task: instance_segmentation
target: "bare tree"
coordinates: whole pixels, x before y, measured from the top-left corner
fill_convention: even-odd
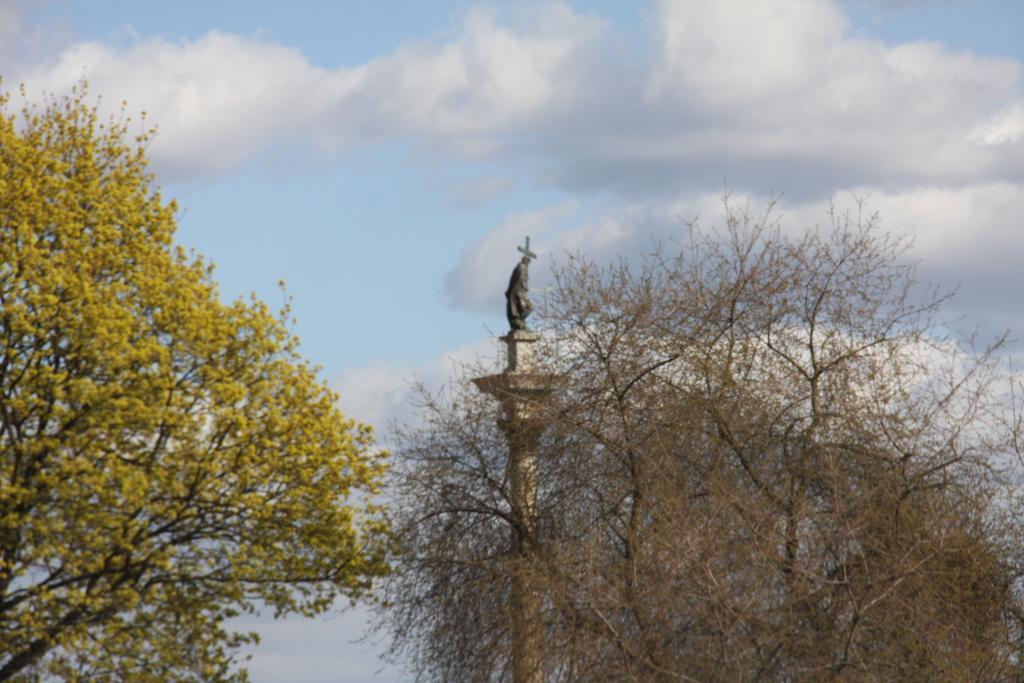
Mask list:
[[[543,311],[550,371],[567,377],[547,413],[548,427],[542,438],[536,527],[526,526],[510,495],[504,439],[495,425],[497,406],[459,379],[444,397],[425,396],[423,426],[397,435],[395,487],[403,554],[388,588],[381,622],[393,634],[393,654],[407,658],[423,680],[510,680],[509,594],[513,581],[526,575],[539,592],[544,638],[539,656],[545,680],[732,681],[1011,681],[1024,677],[1020,556],[1021,516],[1014,492],[1013,446],[1005,373],[995,357],[1002,340],[982,348],[953,335],[940,317],[944,294],[917,286],[902,243],[879,231],[876,216],[833,215],[829,226],[794,239],[781,232],[771,208],[756,218],[731,208],[727,197],[722,231],[705,234],[692,225],[693,240],[676,254],[660,248],[636,268],[625,262],[603,268],[576,256],[560,269]],[[513,537],[529,531],[531,553],[514,552]],[[466,378],[486,371],[467,367]]]

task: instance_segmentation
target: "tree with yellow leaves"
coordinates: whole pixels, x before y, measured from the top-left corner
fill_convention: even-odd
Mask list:
[[[7,97],[0,99],[0,681],[40,680],[225,681],[246,679],[235,660],[238,647],[256,636],[231,632],[225,620],[267,604],[277,615],[321,613],[340,596],[359,597],[385,568],[386,524],[372,500],[384,468],[369,428],[342,416],[335,397],[298,353],[282,317],[257,300],[221,303],[207,262],[172,245],[177,207],[154,190],[144,151],[150,132],[131,138],[126,122],[104,123],[82,89],[12,114]]]

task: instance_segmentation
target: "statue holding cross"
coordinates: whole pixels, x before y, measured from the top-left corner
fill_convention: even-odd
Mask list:
[[[537,256],[530,249],[530,239],[527,235],[525,239],[525,245],[516,249],[524,255],[511,274],[508,288],[505,293],[506,299],[506,314],[512,332],[519,331],[527,331],[526,320],[533,308],[528,296],[528,270],[530,261]]]

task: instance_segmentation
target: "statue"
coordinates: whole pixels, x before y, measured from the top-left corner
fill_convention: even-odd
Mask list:
[[[515,267],[511,275],[508,288],[505,293],[506,299],[506,314],[512,332],[519,331],[528,331],[525,320],[534,308],[528,297],[528,270],[531,259],[536,258],[536,254],[529,250],[529,238],[527,236],[525,246],[516,248],[525,255]]]

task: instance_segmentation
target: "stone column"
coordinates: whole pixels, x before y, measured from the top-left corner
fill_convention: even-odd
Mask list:
[[[537,366],[533,346],[541,338],[538,333],[520,330],[511,332],[501,339],[507,345],[508,361],[506,369],[500,374],[473,379],[479,389],[499,400],[503,409],[498,425],[506,435],[509,449],[508,467],[512,509],[518,526],[512,529],[511,550],[516,554],[517,568],[513,578],[511,602],[513,683],[542,683],[540,666],[542,641],[541,597],[531,580],[531,565],[536,557],[537,460],[539,440],[545,426],[543,405],[559,382],[559,376],[540,372]]]

